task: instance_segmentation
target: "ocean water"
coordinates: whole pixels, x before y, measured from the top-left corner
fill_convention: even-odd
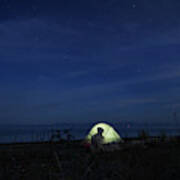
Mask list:
[[[55,130],[60,130],[62,138],[66,139],[66,135],[62,132],[66,129],[69,129],[73,139],[82,139],[87,135],[89,131],[93,126],[93,124],[57,124],[55,125],[11,125],[9,126],[5,125],[1,125],[0,128],[0,143],[8,143],[29,142],[39,142],[46,141],[50,139],[52,134]],[[169,136],[180,135],[180,128],[174,125],[153,125],[133,124],[114,124],[113,126],[118,133],[119,133],[122,138],[125,137],[137,137],[142,130],[144,130],[149,133],[148,134],[152,136],[156,136],[160,135],[164,133]]]

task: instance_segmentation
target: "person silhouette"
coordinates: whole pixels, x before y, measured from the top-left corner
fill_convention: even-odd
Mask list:
[[[103,135],[104,129],[100,127],[97,128],[97,133],[96,134],[92,136],[91,141],[91,143],[92,151],[96,150],[94,151],[99,151],[103,150],[104,136]]]

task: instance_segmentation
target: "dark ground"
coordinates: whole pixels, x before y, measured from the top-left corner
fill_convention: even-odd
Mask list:
[[[145,147],[141,145],[129,145],[125,143],[122,150],[113,152],[93,154],[85,151],[80,142],[76,141],[70,143],[50,144],[46,143],[36,144],[27,144],[5,145],[0,145],[0,180],[47,180],[45,179],[52,180],[60,179],[75,180],[87,179],[100,180],[114,179],[131,180],[138,180],[142,179],[147,180],[180,180],[180,143],[177,141],[172,141],[168,142],[147,144]]]

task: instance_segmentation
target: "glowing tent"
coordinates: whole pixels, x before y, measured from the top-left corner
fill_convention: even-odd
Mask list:
[[[103,129],[104,131],[103,130],[104,142],[102,143],[106,144],[116,142],[120,142],[122,140],[118,133],[115,131],[113,127],[105,123],[99,123],[95,125],[90,131],[86,138],[86,142],[87,140],[90,144],[92,136],[96,134],[97,132],[97,130],[99,127]]]

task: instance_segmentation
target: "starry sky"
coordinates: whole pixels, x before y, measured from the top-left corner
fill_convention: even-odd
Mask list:
[[[1,123],[39,124],[68,122],[78,123],[83,122],[106,121],[115,122],[124,121],[145,122],[143,121],[163,123],[172,121],[172,114],[174,111],[179,112],[180,108],[180,14],[180,0],[174,0],[54,0],[0,0],[0,119]]]

